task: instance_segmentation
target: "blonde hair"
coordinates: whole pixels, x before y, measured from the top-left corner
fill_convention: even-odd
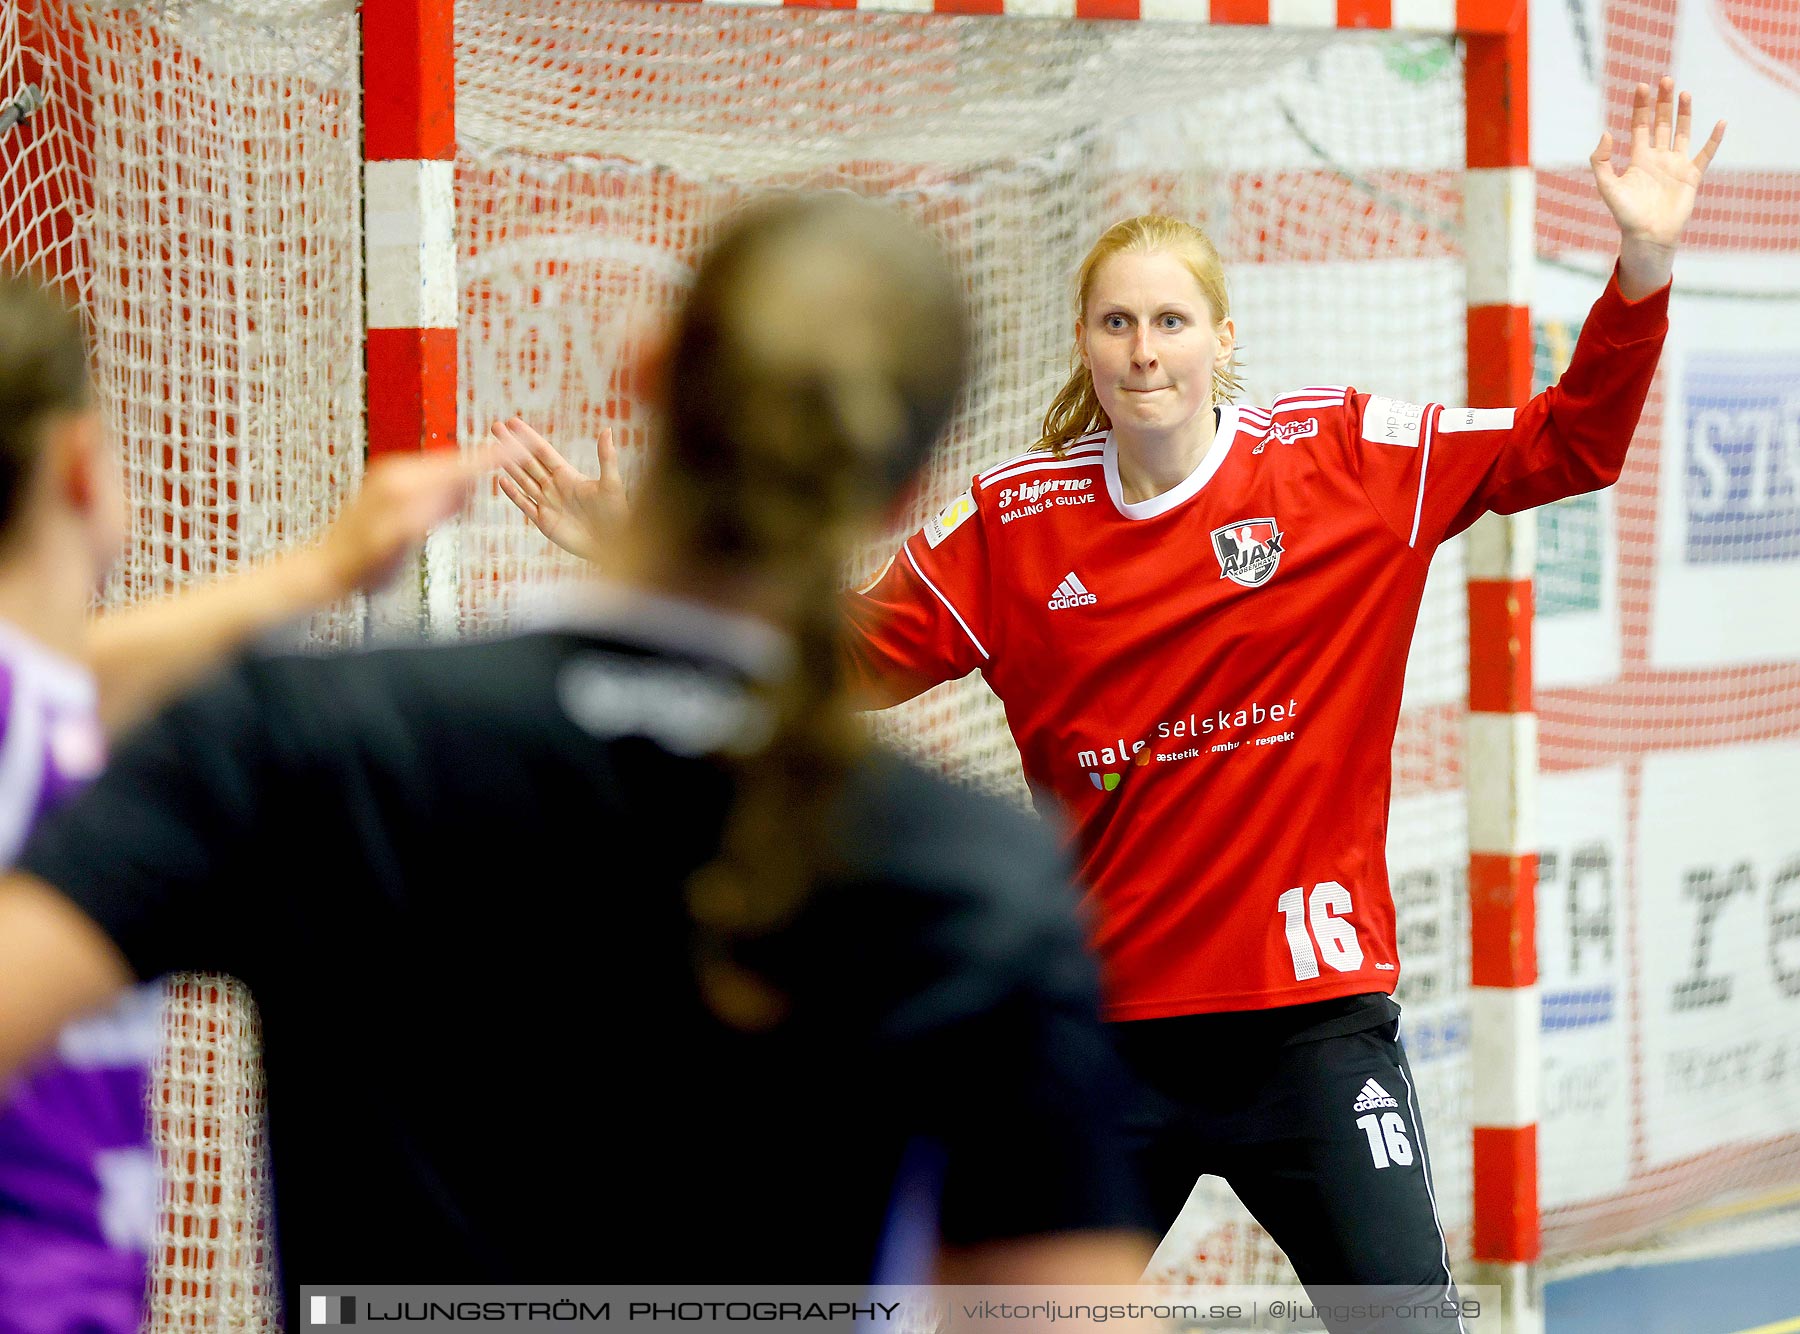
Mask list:
[[[1222,262],[1213,244],[1200,228],[1169,216],[1150,214],[1125,219],[1109,227],[1094,244],[1078,270],[1076,308],[1078,317],[1084,316],[1096,274],[1105,260],[1122,253],[1168,253],[1182,262],[1196,280],[1217,323],[1227,318],[1230,312]],[[1071,375],[1053,399],[1043,419],[1041,436],[1031,448],[1059,453],[1070,441],[1112,426],[1095,392],[1091,371],[1082,363],[1078,348],[1073,352]],[[1213,373],[1213,397],[1216,402],[1231,402],[1244,387],[1234,359]]]

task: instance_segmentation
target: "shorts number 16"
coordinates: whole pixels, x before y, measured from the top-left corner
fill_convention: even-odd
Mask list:
[[[1376,1169],[1382,1169],[1394,1164],[1408,1167],[1413,1161],[1413,1153],[1407,1136],[1405,1123],[1398,1113],[1390,1111],[1378,1117],[1374,1114],[1365,1115],[1354,1122],[1366,1134]]]

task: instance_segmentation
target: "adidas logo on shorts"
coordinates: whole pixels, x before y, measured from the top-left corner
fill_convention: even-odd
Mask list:
[[[1098,599],[1084,587],[1075,573],[1071,572],[1062,581],[1048,601],[1048,608],[1052,610],[1063,609],[1095,604]]]
[[[1353,1110],[1359,1112],[1380,1108],[1397,1108],[1398,1102],[1377,1082],[1371,1077],[1361,1089],[1354,1104]]]

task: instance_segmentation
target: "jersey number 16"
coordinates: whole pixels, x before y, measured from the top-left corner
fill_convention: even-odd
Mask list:
[[[1343,917],[1352,911],[1351,894],[1336,881],[1324,881],[1313,887],[1309,904],[1302,888],[1297,887],[1280,894],[1277,907],[1285,916],[1285,934],[1297,980],[1308,980],[1320,976],[1320,959],[1338,972],[1354,972],[1362,967],[1364,956],[1354,926]]]

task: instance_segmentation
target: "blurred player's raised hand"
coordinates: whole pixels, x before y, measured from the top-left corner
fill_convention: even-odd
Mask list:
[[[435,453],[381,459],[369,466],[361,488],[316,543],[290,550],[271,562],[196,589],[100,617],[89,634],[88,658],[100,687],[102,725],[115,734],[134,724],[254,637],[294,617],[310,615],[354,591],[372,591],[391,579],[433,526],[455,513],[472,493],[477,480],[495,464],[483,454]]]
[[[472,455],[444,451],[384,458],[370,464],[358,493],[348,502],[315,548],[331,574],[332,581],[342,592],[373,591],[393,579],[409,552],[421,543],[431,528],[459,511],[472,494],[477,480],[497,462],[486,451]]]
[[[608,539],[626,517],[627,504],[612,430],[602,430],[598,443],[599,476],[591,478],[579,472],[539,433],[517,416],[490,429],[502,471],[498,481],[501,490],[551,542],[588,561],[600,559]]]
[[[1646,83],[1635,86],[1627,166],[1622,173],[1613,168],[1614,138],[1605,132],[1590,160],[1599,192],[1622,232],[1621,277],[1628,298],[1645,295],[1667,282],[1674,252],[1695,205],[1701,180],[1725,134],[1725,121],[1718,121],[1700,151],[1689,157],[1692,115],[1692,95],[1683,91],[1677,100],[1673,79],[1665,75],[1654,90]]]

